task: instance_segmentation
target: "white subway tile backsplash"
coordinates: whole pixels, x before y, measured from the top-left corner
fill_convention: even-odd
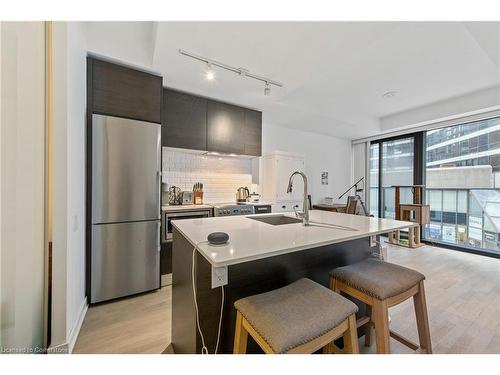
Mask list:
[[[250,159],[242,159],[236,158],[211,156],[196,154],[163,148],[162,153],[162,182],[167,184],[169,187],[173,185],[185,190],[192,190],[193,184],[199,182],[204,183],[204,201],[207,203],[226,202],[230,202],[234,201],[237,188],[241,186],[248,186],[250,190],[252,183],[252,163]]]

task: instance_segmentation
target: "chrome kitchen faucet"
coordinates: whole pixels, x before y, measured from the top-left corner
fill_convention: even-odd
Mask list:
[[[304,186],[303,206],[303,210],[302,212],[298,212],[294,209],[296,217],[302,219],[303,221],[303,225],[308,227],[309,223],[309,207],[308,202],[307,183],[307,179],[306,175],[302,172],[298,171],[296,171],[290,175],[288,186],[287,189],[287,193],[291,193],[292,192],[293,184],[293,179],[295,175],[299,174],[303,178]]]

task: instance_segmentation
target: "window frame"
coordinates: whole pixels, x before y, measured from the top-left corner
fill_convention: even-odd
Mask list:
[[[380,139],[371,140],[369,145],[378,145],[378,184],[377,189],[378,213],[378,217],[382,219],[383,209],[382,205],[383,199],[382,179],[383,149],[383,143],[386,142],[413,137],[414,150],[413,171],[413,185],[426,185],[426,133],[430,130],[434,130],[446,128],[452,128],[458,126],[490,119],[499,116],[494,116],[488,118],[471,120],[449,125],[443,125],[442,127],[418,131]],[[486,256],[500,259],[500,252],[496,252],[492,250],[484,248],[478,249],[470,247],[444,243],[440,242],[434,242],[422,236],[421,242],[434,246],[469,253]],[[423,204],[426,204],[426,192],[422,197]],[[456,196],[458,200],[458,190]],[[371,173],[368,169],[367,173]],[[367,157],[370,157],[368,152]],[[458,202],[457,203],[457,211],[458,209]]]

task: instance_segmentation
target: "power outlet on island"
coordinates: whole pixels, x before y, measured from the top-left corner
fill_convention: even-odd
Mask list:
[[[212,279],[211,283],[212,285],[212,289],[215,288],[223,286],[228,284],[228,271],[227,266],[223,266],[225,267],[212,267],[211,270]]]

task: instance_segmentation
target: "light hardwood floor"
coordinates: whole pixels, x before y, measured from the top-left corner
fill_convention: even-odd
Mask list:
[[[433,353],[500,353],[500,260],[472,254],[428,246],[415,249],[410,249],[389,245],[388,250],[388,261],[418,270],[426,276],[425,284],[427,304],[433,349]],[[391,329],[418,343],[413,303],[411,299],[390,309]],[[409,349],[391,338],[391,350],[396,353],[412,353]],[[365,352],[374,352],[375,346],[361,349]]]
[[[167,286],[158,291],[124,299],[115,302],[105,303],[89,308],[85,318],[78,338],[72,353],[109,353],[130,354],[159,353],[163,352],[170,341],[171,333],[171,286]]]
[[[409,249],[389,245],[388,250],[388,261],[415,269],[426,275],[425,285],[431,332],[434,353],[500,353],[500,259],[496,259],[434,247],[426,246],[416,249]],[[170,343],[171,297],[171,287],[165,287],[159,291],[89,308],[73,353],[161,353]],[[391,328],[417,343],[418,339],[412,300],[408,300],[390,310],[391,320]],[[410,353],[412,351],[391,338],[391,348],[393,353]],[[363,346],[363,340],[359,340],[361,353],[374,353],[375,345],[369,348]]]

